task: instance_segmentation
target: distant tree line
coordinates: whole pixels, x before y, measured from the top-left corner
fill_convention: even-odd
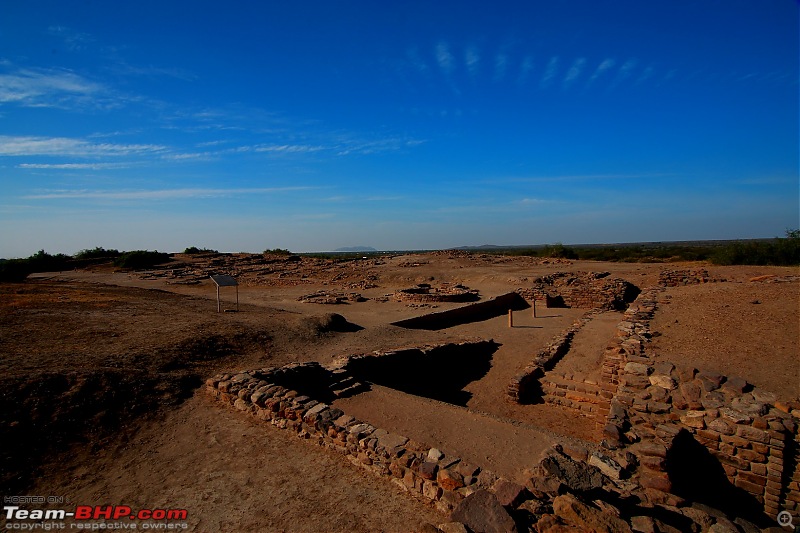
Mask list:
[[[603,261],[618,262],[708,261],[718,265],[765,265],[788,266],[800,264],[800,230],[786,230],[786,237],[767,240],[740,241],[719,243],[681,244],[626,244],[603,246],[569,247],[559,243],[528,249],[508,249],[497,251],[506,255]]]
[[[767,240],[739,241],[722,243],[678,244],[640,244],[579,247],[571,247],[558,243],[527,249],[498,249],[491,252],[505,255],[619,262],[707,261],[719,265],[774,265],[781,266],[800,265],[800,229],[786,230],[786,237]],[[13,259],[0,259],[0,282],[18,282],[23,280],[31,273],[59,271],[85,267],[94,264],[110,262],[119,268],[144,269],[170,261],[171,254],[155,251],[139,250],[123,252],[97,247],[79,251],[73,256],[62,254],[50,254],[41,250],[27,258]],[[338,261],[357,259],[366,254],[360,253],[309,254]],[[219,253],[215,250],[191,246],[185,249],[184,254]],[[276,248],[264,250],[264,254],[292,256],[292,251]]]
[[[121,268],[138,269],[147,268],[170,261],[170,254],[156,251],[139,250],[126,252],[121,252],[115,249],[105,249],[99,246],[93,249],[82,250],[73,256],[60,253],[56,254],[49,254],[42,249],[27,258],[9,259],[0,259],[0,282],[17,282],[22,281],[31,273],[61,271],[85,267],[90,265],[110,262]]]

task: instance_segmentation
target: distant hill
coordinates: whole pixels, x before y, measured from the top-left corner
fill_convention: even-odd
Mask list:
[[[348,247],[338,248],[333,251],[337,252],[378,252],[375,248],[368,246],[356,246],[352,247]]]

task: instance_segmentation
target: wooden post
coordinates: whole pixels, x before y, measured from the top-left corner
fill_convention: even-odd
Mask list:
[[[239,301],[238,288],[238,284],[236,287],[236,310],[238,313],[239,309]]]
[[[221,312],[220,295],[220,288],[218,284],[216,289],[217,295],[217,311],[218,313]]]
[[[513,328],[513,313],[512,309],[509,309],[508,314],[508,326],[509,328]]]
[[[533,302],[533,318],[536,318],[536,301],[534,297]]]

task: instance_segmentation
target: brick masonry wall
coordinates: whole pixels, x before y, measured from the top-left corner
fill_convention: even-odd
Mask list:
[[[431,501],[442,513],[449,513],[467,496],[481,489],[491,489],[500,479],[490,472],[455,457],[448,457],[439,450],[375,427],[346,414],[341,410],[278,384],[286,380],[295,381],[307,374],[317,376],[321,367],[315,363],[290,365],[282,368],[272,368],[244,371],[234,374],[220,374],[206,380],[206,389],[213,397],[237,410],[251,415],[278,428],[292,432],[300,438],[343,455],[352,463],[390,481],[403,490],[423,500]]]
[[[800,467],[798,463],[798,423],[800,404],[778,401],[774,394],[752,386],[742,378],[698,371],[693,368],[676,368],[672,363],[652,360],[645,348],[649,340],[649,320],[652,316],[659,288],[643,290],[619,326],[620,337],[611,343],[617,348],[607,350],[604,377],[617,385],[617,393],[612,401],[604,433],[612,447],[626,447],[639,457],[638,482],[645,488],[668,492],[672,489],[665,459],[677,435],[682,431],[688,432],[718,460],[729,482],[753,496],[773,519],[783,508],[796,513],[800,508]]]
[[[658,283],[660,286],[670,287],[706,283],[710,281],[721,281],[721,280],[710,278],[708,271],[704,269],[685,269],[683,270],[664,270],[659,274]]]
[[[585,272],[561,272],[535,279],[531,287],[518,289],[517,292],[529,301],[537,300],[546,302],[548,307],[559,305],[561,299],[567,307],[583,309],[624,309],[636,289],[633,285],[622,279],[607,277],[608,273]]]
[[[557,362],[562,357],[568,352],[571,341],[575,334],[602,310],[595,309],[586,313],[572,324],[569,328],[553,338],[547,346],[539,351],[534,357],[508,384],[506,390],[506,399],[514,403],[528,403],[532,397],[538,395],[538,389],[541,385],[539,381]]]

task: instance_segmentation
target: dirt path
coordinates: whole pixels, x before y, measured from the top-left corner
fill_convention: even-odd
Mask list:
[[[497,474],[524,484],[527,480],[522,471],[537,464],[543,452],[555,443],[564,439],[546,431],[501,420],[460,407],[403,393],[389,388],[373,385],[371,391],[348,398],[337,400],[334,405],[349,414],[376,426],[440,449],[446,454],[461,458],[469,463],[482,466]]]
[[[568,352],[556,365],[552,371],[562,374],[576,374],[599,382],[604,348],[609,341],[615,337],[617,326],[622,319],[622,312],[609,311],[597,315],[574,335]]]
[[[424,523],[440,524],[446,519],[434,509],[416,500],[393,485],[356,468],[342,457],[298,439],[283,431],[227,409],[200,392],[178,409],[165,415],[163,421],[145,428],[126,444],[100,454],[81,457],[67,472],[56,471],[36,484],[31,493],[62,495],[79,504],[129,505],[133,508],[184,508],[188,510],[188,523],[191,531],[340,531],[344,532],[395,531],[418,531]]]

